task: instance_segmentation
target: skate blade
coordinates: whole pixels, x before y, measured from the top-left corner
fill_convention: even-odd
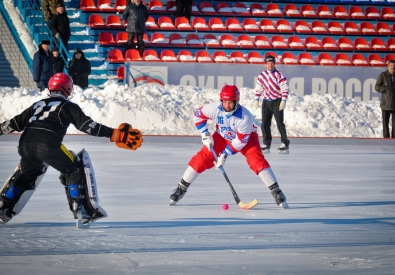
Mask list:
[[[289,154],[289,150],[287,149],[285,150],[278,150],[278,153],[281,154]]]
[[[287,203],[288,202],[284,202],[280,204],[280,208],[281,207],[284,209],[288,209],[289,207]]]
[[[262,149],[261,147],[262,153],[270,154],[268,153],[270,153],[270,149]]]
[[[76,220],[76,224],[77,228],[82,229],[86,229],[90,228],[91,223],[90,221],[84,224],[81,220],[76,219],[75,222]]]
[[[172,206],[176,205],[177,202],[170,199],[170,206]]]

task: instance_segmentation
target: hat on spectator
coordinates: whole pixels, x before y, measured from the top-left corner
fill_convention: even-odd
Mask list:
[[[56,3],[56,8],[61,7],[65,7],[64,3],[58,3],[57,5]]]
[[[50,45],[50,41],[48,40],[42,40],[41,43],[42,46],[43,44],[46,45]]]
[[[81,53],[83,53],[81,49],[79,48],[75,48],[74,50],[74,54],[79,53],[83,54]]]
[[[56,46],[54,46],[51,51],[54,52],[59,52],[59,48]]]

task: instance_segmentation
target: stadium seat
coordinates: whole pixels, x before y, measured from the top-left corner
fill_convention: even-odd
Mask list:
[[[149,16],[145,24],[146,30],[155,30],[159,29],[158,25],[156,24],[155,19],[151,16]]]
[[[194,17],[192,20],[192,27],[197,31],[209,31],[210,29],[208,25],[207,24],[205,19],[201,17]]]
[[[104,22],[102,17],[99,15],[90,15],[88,19],[88,25],[92,28],[104,28],[106,26]]]
[[[322,50],[322,46],[321,45],[316,37],[317,36],[308,36],[310,37],[306,37],[304,41],[304,45],[305,45],[307,49],[312,50],[316,50],[314,51],[321,50]]]
[[[249,36],[244,34],[240,34],[242,35],[237,36],[236,40],[236,44],[241,48],[255,48],[255,46],[253,42]]]
[[[97,7],[101,12],[112,13],[116,12],[115,6],[112,6],[112,1],[110,0],[98,0],[97,5]]]
[[[217,15],[217,13],[214,8],[212,3],[210,2],[201,2],[199,8],[200,11],[205,15]]]
[[[395,54],[386,54],[384,57],[384,62],[386,66],[388,62],[390,60],[395,60]]]
[[[187,34],[186,39],[186,44],[191,47],[204,47],[204,43],[200,40],[200,37],[196,34]]]
[[[235,15],[238,16],[246,16],[248,17],[252,15],[244,3],[239,2],[235,2],[237,3],[234,3],[232,9]]]
[[[179,30],[188,31],[192,31],[193,29],[191,25],[190,24],[188,19],[184,17],[177,17],[175,20],[175,27]]]
[[[213,17],[209,19],[209,27],[212,31],[216,31],[221,32],[227,31],[226,27],[220,18],[214,17]]]
[[[281,17],[285,14],[281,10],[278,4],[272,3],[268,3],[266,6],[266,12],[267,16],[274,17]]]
[[[351,63],[355,66],[369,66],[369,64],[365,57],[361,54],[357,53],[353,54],[352,53],[351,59]]]
[[[167,30],[165,31],[172,30],[176,30],[176,28],[173,23],[171,18],[167,16],[160,16],[157,21],[157,24],[161,30]]]
[[[141,61],[143,60],[140,55],[139,51],[136,49],[128,49],[125,53],[125,61]]]
[[[122,51],[119,49],[111,49],[108,53],[108,58],[109,62],[114,63],[124,63],[125,59],[124,59]]]
[[[371,49],[370,45],[369,44],[365,38],[359,37],[354,39],[354,47],[356,50],[365,51],[370,51]]]
[[[124,80],[125,72],[125,67],[123,66],[121,66],[117,68],[117,75],[118,81],[122,81]]]
[[[160,54],[160,60],[163,62],[179,62],[179,61],[175,54],[172,50],[166,49],[164,50],[162,50]]]
[[[272,48],[279,49],[288,49],[288,45],[287,44],[284,40],[283,36],[272,36],[270,39],[270,44],[274,47]]]
[[[297,6],[293,4],[286,4],[284,7],[284,12],[286,16],[291,17],[300,17],[302,16]]]
[[[247,63],[247,59],[245,58],[243,53],[238,51],[234,51],[229,54],[229,59],[234,63]]]
[[[214,52],[213,52],[212,56],[212,60],[216,63],[231,63],[231,60],[229,59],[224,51],[216,51]]]
[[[172,0],[171,1],[167,1],[166,4],[166,11],[171,14],[176,14],[176,1]]]
[[[224,34],[219,37],[219,41],[222,46],[222,47],[227,48],[237,48],[238,46],[233,36],[228,34]]]
[[[277,54],[277,53],[269,51],[267,52],[265,52],[264,57],[265,58],[269,55],[273,56],[275,58],[276,62],[276,64],[282,64],[282,62],[278,55]]]
[[[80,3],[80,9],[85,12],[97,12],[98,10],[95,4],[95,1],[93,0],[81,0]]]
[[[316,20],[318,21],[315,21],[311,22],[311,27],[312,31],[316,34],[327,34],[328,32],[328,30],[325,25],[324,22],[320,21]]]
[[[254,19],[247,18],[242,21],[242,26],[246,32],[258,32],[260,31],[259,27],[257,23]]]
[[[343,28],[347,34],[353,34],[351,35],[357,34],[361,34],[360,30],[357,25],[353,22],[352,22],[349,21],[344,23]]]
[[[292,52],[283,52],[281,56],[282,63],[288,65],[299,65],[299,62],[297,58]]]
[[[302,50],[306,49],[305,45],[302,42],[299,36],[289,36],[287,42],[289,48],[294,49],[298,49]]]
[[[327,27],[328,31],[332,34],[341,34],[339,35],[345,34],[345,32],[342,27],[338,21],[330,21],[329,23],[328,21]]]
[[[318,16],[312,5],[307,4],[300,6],[300,11],[303,16],[307,18],[317,18]]]
[[[388,49],[388,50],[393,51],[395,51],[395,38],[388,38],[388,40],[386,41],[386,45]]]
[[[267,19],[263,19],[259,21],[259,26],[262,31],[266,33],[273,33],[277,32],[277,30],[273,24],[271,20]]]
[[[366,7],[365,12],[365,16],[370,19],[382,19],[380,13],[376,7],[368,6],[370,7]]]
[[[309,25],[306,21],[302,20],[298,20],[294,22],[294,28],[296,32],[301,33],[312,33],[312,31]]]
[[[276,21],[276,28],[278,32],[283,33],[293,33],[294,31],[294,30],[288,20],[284,19],[280,19]]]
[[[334,16],[331,10],[330,11],[330,7],[326,5],[319,5],[317,8],[317,12],[316,12],[318,16],[318,17],[323,18],[333,18]]]
[[[106,18],[106,24],[107,28],[114,29],[125,28],[124,22],[116,15],[108,15]]]
[[[201,13],[197,7],[195,2],[192,2],[192,10],[191,14],[194,15],[200,15]]]
[[[361,22],[360,25],[360,30],[363,34],[368,35],[377,35],[377,33],[375,27],[369,22]]]
[[[115,41],[113,36],[112,33],[108,32],[101,32],[100,34],[99,32],[98,43],[101,45],[116,45],[116,41]]]
[[[319,65],[324,66],[331,66],[336,65],[336,64],[330,54],[326,53],[319,53],[317,59]]]
[[[384,51],[388,50],[387,46],[386,45],[381,38],[372,38],[370,42],[370,48],[371,46],[372,50],[379,51]]]
[[[377,67],[386,66],[386,65],[383,60],[380,56],[381,55],[375,54],[369,54],[368,57],[368,63],[372,66]]]
[[[267,15],[264,9],[261,4],[257,3],[252,3],[249,8],[250,10],[252,15],[254,16],[263,17],[267,16]]]
[[[345,7],[343,6],[337,5],[339,6],[334,6],[333,9],[333,14],[336,18],[341,19],[349,19],[350,17],[350,16],[347,11]]]
[[[156,62],[160,61],[160,57],[159,59],[157,52],[155,50],[151,49],[146,49],[145,51],[144,49],[143,56],[143,60],[147,62]]]
[[[213,61],[210,55],[207,51],[201,50],[202,51],[198,51],[195,53],[196,59],[196,61],[200,63],[213,63]]]
[[[161,33],[153,33],[151,36],[151,45],[166,47],[170,46],[169,45],[168,39]]]
[[[257,48],[262,49],[271,49],[272,47],[266,36],[258,35],[254,37],[254,43]]]
[[[218,15],[221,16],[233,16],[234,14],[233,10],[232,10],[227,2],[220,2],[216,5],[215,9]]]
[[[265,64],[264,62],[264,58],[261,56],[259,52],[248,52],[247,54],[247,58],[246,58],[249,63],[254,64]]]
[[[153,0],[152,0],[149,2],[148,9],[150,13],[158,13],[162,14],[166,12],[166,7],[164,6],[163,5],[161,1]]]
[[[335,54],[334,58],[334,62],[339,66],[351,66],[353,65],[347,55],[343,53],[337,53],[339,54]]]
[[[349,14],[351,18],[356,19],[366,19],[366,16],[362,10],[360,6],[351,6],[348,11],[348,15]]]
[[[381,35],[394,35],[391,30],[388,24],[384,22],[377,22],[376,27],[376,32],[380,34]]]
[[[115,40],[118,45],[126,45],[128,40],[128,33],[126,32],[118,32],[116,35],[116,36]]]
[[[387,20],[395,20],[395,14],[394,10],[390,7],[383,7],[381,10],[381,17]]]
[[[203,41],[206,47],[208,48],[212,47],[216,48],[217,47],[221,47],[221,45],[220,43],[214,34],[205,34],[203,38]]]
[[[337,44],[340,49],[346,51],[354,51],[355,49],[353,44],[351,40],[347,37],[341,37],[337,40]]]
[[[316,65],[316,63],[310,53],[304,52],[298,54],[298,62],[302,65]]]
[[[118,12],[122,13],[125,9],[127,5],[126,0],[115,0],[115,4],[114,6],[117,11]]]
[[[171,33],[169,36],[168,41],[169,39],[169,44],[172,46],[181,47],[185,47],[186,45],[186,43],[182,36],[178,33]]]
[[[328,50],[339,50],[339,48],[336,43],[334,39],[335,38],[329,37],[323,37],[321,40],[321,45],[323,49]]]
[[[225,22],[226,28],[229,30],[227,31],[236,32],[243,32],[244,30],[238,19],[234,18],[227,18]]]
[[[189,50],[180,50],[177,55],[177,57],[180,62],[196,62],[196,58],[193,55]]]

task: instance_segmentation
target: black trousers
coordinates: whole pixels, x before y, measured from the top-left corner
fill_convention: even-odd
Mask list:
[[[274,117],[276,121],[278,130],[279,130],[281,137],[281,142],[288,146],[290,142],[287,137],[285,125],[283,121],[284,119],[284,111],[279,111],[279,107],[281,102],[281,98],[277,100],[271,101],[263,100],[262,107],[262,123],[261,127],[263,138],[263,144],[264,144],[270,147],[272,142],[271,127],[272,118]]]
[[[391,138],[395,138],[395,129],[394,131],[395,123],[395,111],[387,110],[382,110],[383,131],[383,137],[386,138],[390,138],[389,124],[390,120],[390,115],[391,117],[392,123]]]
[[[186,17],[190,22],[192,11],[192,7],[193,1],[191,0],[176,0],[176,17]]]
[[[126,50],[131,49],[136,49],[136,47],[137,45],[140,50],[140,48],[144,48],[144,42],[143,37],[144,33],[140,33],[128,32],[128,40],[126,48]],[[137,44],[135,43],[134,42],[135,37],[137,40]]]

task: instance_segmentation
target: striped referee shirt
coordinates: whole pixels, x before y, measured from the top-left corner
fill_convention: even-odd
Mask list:
[[[267,70],[262,71],[258,77],[256,86],[255,91],[255,100],[259,100],[262,95],[263,99],[269,101],[280,99],[283,101],[287,101],[289,91],[287,81],[285,77],[277,70],[275,68],[271,71]]]

